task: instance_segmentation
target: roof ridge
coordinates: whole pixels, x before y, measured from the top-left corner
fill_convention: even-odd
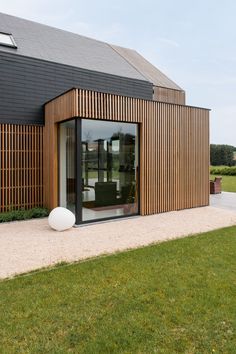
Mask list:
[[[140,74],[146,81],[151,82],[149,79],[150,78],[145,77],[143,73],[132,63],[125,57],[114,48],[115,46],[118,47],[118,46],[108,43],[108,44],[111,48],[113,50],[120,56],[130,65],[137,71],[140,73]],[[119,46],[121,47],[120,48],[128,49],[130,50],[134,50],[129,48],[123,47]]]

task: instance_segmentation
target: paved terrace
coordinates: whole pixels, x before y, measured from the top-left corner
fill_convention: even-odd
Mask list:
[[[96,256],[139,247],[176,238],[183,237],[231,225],[236,225],[236,211],[217,208],[209,206],[205,207],[172,212],[142,217],[137,217],[90,225],[77,228],[73,228],[64,232],[56,232],[50,229],[46,219],[40,219],[0,224],[0,278],[6,278],[24,272],[55,264],[62,261],[72,262]]]
[[[220,194],[211,195],[210,198],[211,206],[217,207],[218,208],[231,210],[236,212],[236,193],[227,192],[223,192]]]

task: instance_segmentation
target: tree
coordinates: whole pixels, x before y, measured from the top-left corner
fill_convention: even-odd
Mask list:
[[[234,152],[236,148],[234,146],[228,145],[221,145],[211,144],[210,147],[210,159],[211,165],[216,166],[223,165],[227,166],[231,166],[234,165]]]

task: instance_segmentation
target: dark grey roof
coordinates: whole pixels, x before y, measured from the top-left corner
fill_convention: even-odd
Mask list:
[[[149,81],[156,85],[178,89],[180,88],[136,52],[119,47],[112,46],[107,43],[92,39],[76,34],[9,15],[0,13],[0,32],[3,32],[12,34],[17,45],[17,49],[0,46],[0,51],[10,52],[15,54],[59,63],[91,70],[134,79]]]

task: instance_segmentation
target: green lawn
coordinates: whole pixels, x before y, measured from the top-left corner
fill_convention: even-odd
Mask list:
[[[149,247],[92,260],[67,266],[63,266],[37,273],[33,273],[0,283],[0,353],[92,353],[166,353],[197,354],[212,353],[235,354],[236,342],[235,330],[236,326],[236,226],[188,238],[176,240]]]
[[[228,192],[236,192],[236,176],[224,176],[226,175],[222,176],[222,190]],[[213,179],[217,176],[213,175],[210,175],[210,179],[215,180]]]

